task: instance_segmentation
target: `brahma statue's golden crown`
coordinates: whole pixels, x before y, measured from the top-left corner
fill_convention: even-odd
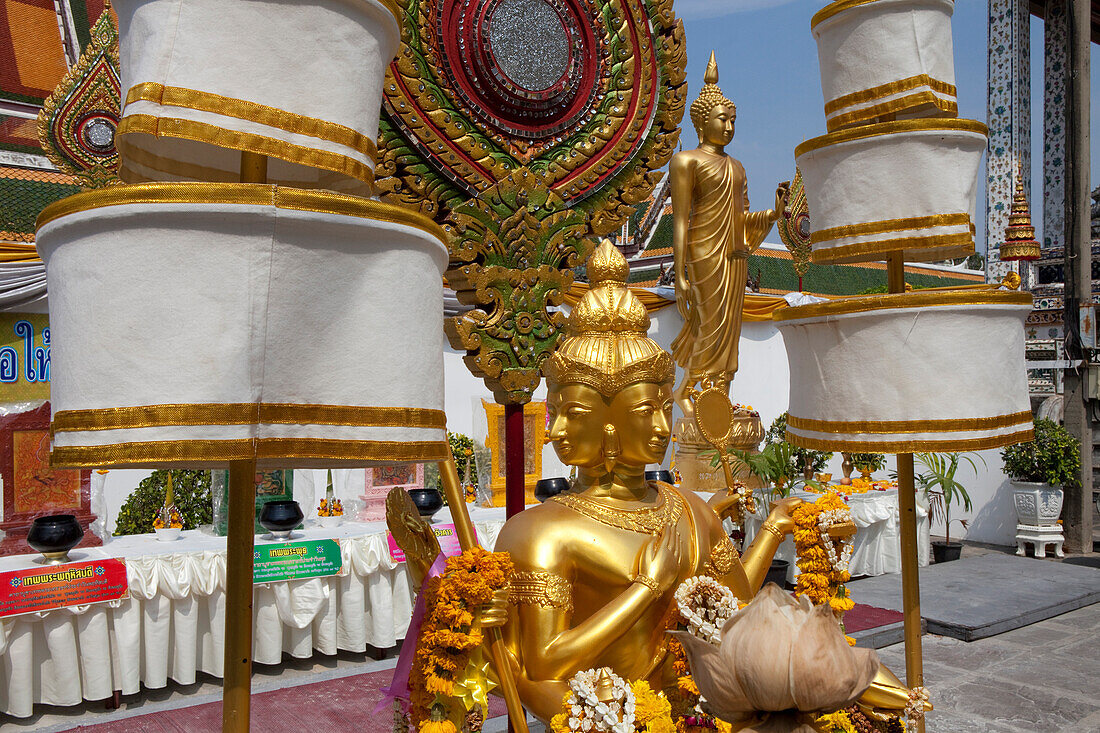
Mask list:
[[[606,238],[588,260],[587,266],[591,287],[571,313],[567,325],[567,335],[542,368],[546,376],[554,384],[582,383],[594,388],[608,399],[625,387],[640,382],[664,383],[673,381],[675,367],[672,356],[647,336],[650,319],[645,307],[626,285],[629,267],[624,257]]]

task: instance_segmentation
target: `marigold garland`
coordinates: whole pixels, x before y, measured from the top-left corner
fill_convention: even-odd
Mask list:
[[[837,494],[826,493],[812,503],[804,502],[793,510],[792,517],[795,523],[794,538],[799,570],[795,594],[808,597],[815,605],[829,604],[838,617],[855,606],[843,585],[851,578],[845,567],[840,567],[830,560],[829,548],[825,548],[819,523],[820,515],[826,512],[848,512],[847,506]]]
[[[421,626],[409,680],[410,696],[410,720],[420,733],[444,733],[455,730],[453,723],[431,719],[433,704],[447,707],[458,676],[465,671],[472,651],[483,642],[481,629],[474,625],[473,611],[491,601],[495,591],[506,585],[514,567],[507,553],[492,553],[476,546],[457,556],[448,558],[443,575],[428,580],[423,590],[426,610]],[[440,727],[445,722],[452,728]]]

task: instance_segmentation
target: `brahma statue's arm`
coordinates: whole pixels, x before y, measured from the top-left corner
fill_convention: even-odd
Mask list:
[[[517,686],[524,704],[540,719],[547,720],[560,710],[562,698],[567,690],[565,681],[575,673],[591,666],[590,661],[620,640],[657,598],[675,582],[681,564],[676,539],[672,533],[656,538],[644,548],[638,560],[638,578],[612,600],[574,625],[574,601],[575,563],[581,561],[564,535],[545,529],[554,525],[553,517],[536,517],[539,511],[530,510],[510,519],[498,538],[496,550],[510,552],[515,568],[509,594],[509,619],[504,628],[505,641],[516,662]],[[541,514],[555,512],[553,505],[543,505]],[[532,525],[537,522],[542,530],[536,533]]]

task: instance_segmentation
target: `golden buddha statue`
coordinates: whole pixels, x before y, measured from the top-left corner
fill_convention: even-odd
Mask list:
[[[723,150],[733,140],[736,108],[717,85],[719,69],[712,51],[699,96],[690,106],[690,115],[700,142],[696,149],[678,152],[671,160],[670,176],[673,211],[673,250],[677,305],[685,324],[672,345],[674,357],[686,374],[674,397],[688,419],[693,415],[690,392],[696,383],[723,388],[728,396],[730,383],[738,367],[738,349],[748,268],[747,257],[762,243],[782,209],[790,183],[777,186],[774,209],[750,213],[744,166]]]
[[[512,579],[504,638],[515,659],[517,684],[524,706],[544,722],[560,711],[567,680],[578,671],[607,666],[628,680],[648,679],[658,690],[675,683],[665,633],[677,586],[689,577],[707,573],[723,582],[740,598],[747,601],[760,588],[777,547],[794,526],[789,514],[799,499],[776,501],[763,530],[742,558],[723,529],[719,513],[725,509],[720,500],[712,508],[692,492],[682,492],[668,484],[644,479],[645,467],[663,461],[670,439],[674,366],[671,356],[646,335],[651,321],[643,305],[625,286],[629,267],[620,253],[606,239],[588,261],[591,288],[571,314],[565,338],[547,362],[549,437],[562,461],[579,471],[572,491],[511,517],[500,533],[495,550],[509,552],[517,572]]]

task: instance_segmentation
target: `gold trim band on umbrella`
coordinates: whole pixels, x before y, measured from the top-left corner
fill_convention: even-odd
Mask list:
[[[449,456],[449,444],[445,441],[420,441],[398,442],[376,441],[349,441],[303,438],[267,438],[255,440],[195,440],[134,442],[92,446],[68,446],[54,447],[50,456],[50,465],[58,467],[88,468],[115,465],[159,463],[218,463],[256,458],[262,460],[294,459],[428,462],[444,460]]]
[[[925,91],[891,100],[869,107],[863,108],[827,119],[827,128],[830,132],[839,130],[849,125],[870,122],[880,117],[918,108],[926,105],[930,105],[936,108],[947,117],[955,117],[958,113],[958,107],[957,102],[944,99],[932,92]]]
[[[935,256],[925,255],[925,259],[943,260],[949,256],[941,251],[947,247],[959,247],[957,256],[973,253],[975,249],[973,234],[969,233],[935,235],[920,237],[904,237],[817,248],[812,251],[811,260],[816,263],[845,259],[876,260],[884,259],[888,254],[904,252],[908,260],[916,259],[922,250],[931,250]]]
[[[999,429],[1032,422],[1033,418],[1031,411],[1022,411],[1017,413],[990,417],[973,418],[911,420],[889,421],[838,421],[803,418],[792,415],[788,417],[788,426],[798,429],[822,433],[869,434],[916,433],[951,432]]]
[[[858,236],[950,226],[958,226],[967,225],[973,234],[974,226],[968,213],[953,213],[892,219],[833,227],[812,232],[810,240],[812,245],[845,237]]]
[[[824,316],[853,314],[879,310],[938,306],[989,305],[999,306],[1008,305],[1032,306],[1032,296],[1029,292],[1007,291],[981,291],[968,289],[959,291],[913,292],[852,297],[836,299],[828,302],[788,307],[777,311],[772,315],[775,321],[789,321]]]
[[[942,440],[918,440],[885,442],[865,441],[848,441],[810,438],[787,432],[787,441],[796,446],[813,450],[853,452],[907,453],[930,452],[958,452],[972,450],[985,450],[1034,440],[1034,432],[1031,427],[1027,430],[1005,435],[968,439],[949,438]]]
[[[178,176],[198,182],[211,182],[234,183],[241,181],[239,170],[230,171],[172,159],[158,155],[129,141],[119,141],[126,150],[118,171],[119,179],[130,184],[167,182],[162,178],[154,178],[136,169],[135,165],[163,174]],[[374,189],[368,184],[341,174],[313,169],[317,175],[316,180],[306,181],[268,177],[266,184],[295,188],[320,189],[348,195],[370,195]]]
[[[277,158],[291,163],[340,173],[364,182],[373,187],[374,173],[371,167],[348,156],[298,145],[252,133],[240,132],[201,122],[142,114],[131,114],[122,118],[116,131],[116,140],[123,144],[118,147],[125,159],[125,136],[132,134],[146,134],[158,137],[170,137],[184,139],[230,149],[245,151]]]
[[[257,458],[265,460],[284,458],[348,460],[407,461],[440,461],[451,457],[448,441],[417,441],[399,442],[336,440],[305,438],[264,438],[258,440]]]
[[[926,74],[921,74],[843,95],[825,103],[824,112],[828,115],[852,105],[866,103],[884,97],[898,94],[925,86],[936,92],[944,95],[957,96],[957,91],[955,85],[933,78]]]
[[[443,229],[429,217],[407,208],[352,195],[264,184],[189,182],[157,182],[140,184],[113,186],[78,193],[50,204],[38,216],[36,230],[59,218],[81,212],[105,207],[133,204],[189,204],[266,206],[290,210],[337,214],[402,225],[419,229],[443,243],[447,241]]]
[[[205,403],[201,404],[165,404],[97,409],[59,411],[54,416],[51,427],[53,432],[116,430],[178,426],[272,424],[323,425],[362,427],[402,427],[443,429],[447,426],[445,413],[441,410],[422,408],[357,406],[288,403]]]
[[[939,118],[922,118],[878,123],[836,131],[803,142],[794,148],[796,158],[806,153],[837,144],[873,137],[910,132],[968,132],[988,136],[988,129],[985,124],[973,120],[937,117]]]
[[[136,85],[129,90],[126,96],[125,105],[141,101],[223,115],[283,130],[287,132],[316,138],[357,150],[377,163],[378,153],[376,144],[372,139],[349,127],[317,118],[308,117],[254,102],[181,87],[167,86],[153,82],[145,82]]]
[[[868,4],[879,1],[880,0],[836,0],[814,14],[811,19],[811,30],[819,24],[837,14],[852,8]],[[953,0],[947,0],[949,1],[953,3]]]

